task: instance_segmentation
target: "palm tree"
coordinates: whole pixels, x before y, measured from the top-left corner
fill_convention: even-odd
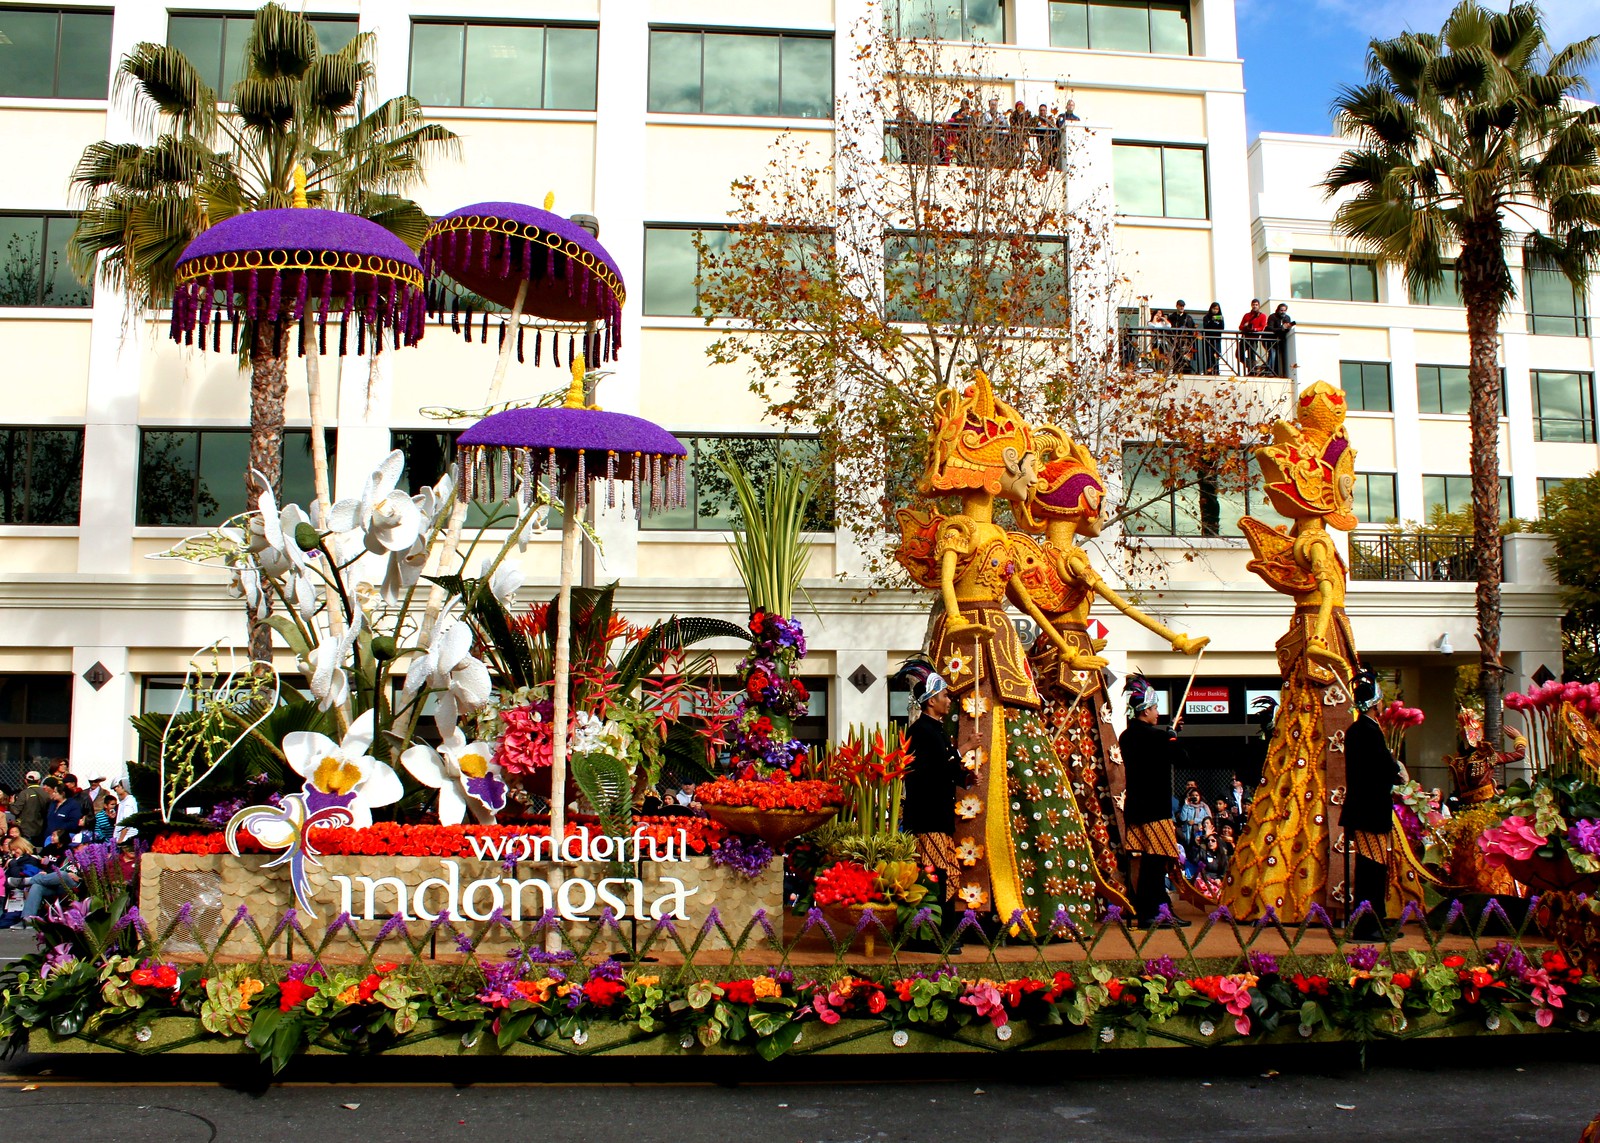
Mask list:
[[[1498,455],[1499,384],[1496,355],[1498,321],[1517,290],[1504,252],[1507,239],[1518,237],[1531,264],[1558,268],[1581,292],[1600,247],[1600,168],[1596,147],[1597,109],[1574,105],[1573,98],[1587,88],[1582,72],[1597,55],[1598,36],[1552,51],[1536,4],[1514,2],[1504,14],[1461,0],[1438,34],[1409,33],[1369,44],[1367,83],[1342,88],[1333,104],[1336,128],[1356,144],[1342,155],[1322,185],[1329,194],[1354,191],[1334,215],[1339,230],[1374,251],[1380,261],[1401,265],[1413,294],[1444,285],[1448,249],[1460,250],[1455,262],[1468,330],[1473,533],[1478,559],[1477,616],[1486,735],[1498,741],[1502,681],[1499,662],[1501,554]]]
[[[373,36],[360,33],[338,52],[322,53],[313,26],[302,16],[271,2],[257,11],[244,53],[244,72],[225,107],[182,52],[162,44],[141,42],[119,63],[114,91],[155,140],[148,143],[97,142],[84,151],[71,180],[84,205],[70,247],[75,266],[84,277],[97,267],[103,283],[126,291],[132,304],[144,309],[166,304],[173,295],[175,262],[189,242],[207,227],[243,212],[291,206],[295,170],[305,171],[309,205],[357,213],[378,222],[413,248],[420,247],[429,219],[424,210],[402,194],[420,180],[429,159],[458,153],[458,138],[444,127],[423,120],[418,102],[406,95],[370,107]],[[283,323],[248,323],[242,346],[251,370],[251,465],[279,496],[290,329]],[[261,492],[250,472],[245,473],[250,504]],[[314,447],[321,447],[320,425],[313,425]]]

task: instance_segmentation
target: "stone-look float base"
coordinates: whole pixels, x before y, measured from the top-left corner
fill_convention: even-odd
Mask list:
[[[140,903],[156,934],[166,932],[186,904],[190,909],[188,925],[177,925],[162,947],[169,958],[179,962],[203,960],[242,905],[247,908],[262,937],[245,924],[236,925],[214,954],[221,959],[254,959],[262,953],[261,939],[271,937],[294,902],[287,865],[267,869],[268,856],[148,854],[140,860]],[[305,954],[305,940],[319,946],[341,909],[342,887],[333,877],[351,878],[354,933],[370,946],[395,909],[394,889],[382,885],[374,893],[374,919],[364,921],[366,890],[356,878],[398,878],[413,890],[426,879],[448,877],[447,861],[457,864],[461,889],[477,879],[540,878],[555,884],[550,864],[519,862],[510,871],[494,860],[408,856],[328,856],[307,870],[317,917],[297,911],[296,922],[305,937],[278,935],[271,951]],[[701,856],[681,862],[642,862],[644,916],[639,918],[639,938],[642,942],[654,928],[650,906],[676,889],[661,878],[676,878],[684,884],[686,919],[672,922],[686,942],[693,939],[714,908],[728,934],[736,940],[760,909],[779,927],[783,910],[781,866],[774,861],[758,878],[748,879]],[[543,906],[537,888],[524,889],[520,921],[514,918],[508,892],[504,904],[512,929],[464,916],[452,922],[455,931],[470,936],[479,954],[498,955],[532,941]],[[433,924],[412,914],[404,927],[412,942],[426,942],[424,953],[454,954],[456,950],[448,934],[432,940]],[[580,945],[592,938],[602,908],[598,901],[583,920],[562,920],[568,941]],[[331,939],[324,956],[360,958],[365,953],[346,928]],[[561,876],[598,882],[609,875],[603,863],[560,865]],[[609,932],[595,941],[594,953],[619,951],[619,941]],[[491,893],[480,890],[472,906],[486,917],[494,907]],[[432,913],[444,908],[445,892],[435,887],[424,902]],[[727,949],[730,943],[714,930],[701,947]],[[401,933],[392,932],[391,956],[406,952]],[[633,917],[623,914],[617,923],[629,930]],[[614,885],[611,890],[631,902],[631,894]],[[586,894],[576,892],[571,899],[581,904]]]

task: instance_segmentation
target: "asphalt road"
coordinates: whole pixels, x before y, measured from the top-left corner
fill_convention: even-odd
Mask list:
[[[290,1082],[269,1085],[249,1072],[202,1072],[207,1061],[24,1057],[11,1062],[0,1085],[0,1120],[29,1143],[250,1141],[296,1143],[332,1137],[370,1141],[450,1140],[633,1141],[735,1140],[746,1143],[1101,1141],[1105,1143],[1366,1140],[1382,1143],[1576,1143],[1585,1123],[1600,1112],[1600,1059],[1555,1058],[1476,1067],[1458,1049],[1444,1066],[1419,1067],[1434,1049],[1419,1043],[1363,1072],[1348,1051],[1276,1061],[1243,1052],[1187,1059],[1165,1050],[1073,1062],[1078,1074],[1016,1073],[1021,1061],[864,1059],[831,1065],[809,1060],[705,1075],[711,1061],[589,1062],[585,1073],[530,1072],[528,1063],[508,1072],[455,1074],[458,1085],[441,1084],[441,1066],[318,1059],[302,1062]],[[778,1074],[807,1082],[769,1082]]]

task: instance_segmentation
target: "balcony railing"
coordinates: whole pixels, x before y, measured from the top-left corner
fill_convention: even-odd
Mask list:
[[[1122,364],[1141,370],[1170,373],[1281,378],[1288,377],[1287,340],[1271,334],[1252,334],[1229,330],[1213,331],[1137,326],[1119,328],[1119,353]]]
[[[1357,532],[1352,535],[1350,546],[1351,579],[1372,581],[1473,582],[1477,577],[1477,559],[1472,536],[1461,534],[1399,534],[1391,532]]]
[[[1016,127],[963,122],[934,123],[903,119],[885,122],[885,158],[887,162],[926,165],[978,166],[1015,169],[1046,167],[1060,168],[1062,163],[1062,128],[1051,126],[1030,126]]]

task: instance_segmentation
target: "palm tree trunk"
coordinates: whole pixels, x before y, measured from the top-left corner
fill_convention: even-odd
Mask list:
[[[1502,553],[1498,443],[1500,384],[1497,363],[1497,327],[1501,304],[1491,283],[1504,280],[1503,266],[1497,275],[1492,260],[1504,260],[1501,229],[1497,223],[1481,226],[1482,235],[1465,234],[1460,265],[1462,294],[1466,309],[1470,359],[1469,372],[1471,442],[1470,459],[1474,547],[1477,563],[1476,611],[1480,649],[1480,679],[1485,741],[1498,744],[1501,734],[1501,691],[1500,654]]]
[[[288,331],[282,322],[254,322],[251,334],[251,438],[246,486],[249,506],[254,508],[263,490],[270,489],[275,499],[281,499],[281,467],[287,385],[287,357]],[[266,663],[271,657],[271,629],[252,614],[250,620],[250,652],[253,660]]]

